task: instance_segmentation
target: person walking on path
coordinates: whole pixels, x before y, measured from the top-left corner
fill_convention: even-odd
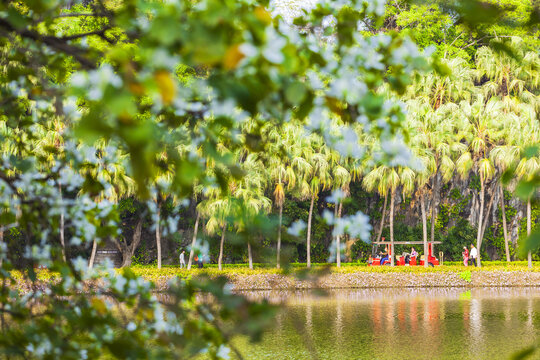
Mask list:
[[[470,257],[471,260],[475,267],[477,266],[477,258],[478,254],[477,250],[473,244],[471,244]]]
[[[464,249],[462,253],[463,261],[464,266],[468,267],[469,252],[466,246],[464,246],[463,249]]]
[[[179,257],[180,264],[180,268],[184,268],[186,266],[185,259],[185,252],[186,251],[182,250]]]

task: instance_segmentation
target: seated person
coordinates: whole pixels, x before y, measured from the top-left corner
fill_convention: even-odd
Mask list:
[[[411,252],[411,257],[417,257],[418,255],[418,254],[414,248],[415,247],[412,247]]]
[[[380,264],[383,265],[385,261],[388,261],[389,259],[388,250],[388,246],[385,246],[385,251],[380,254],[381,256]]]

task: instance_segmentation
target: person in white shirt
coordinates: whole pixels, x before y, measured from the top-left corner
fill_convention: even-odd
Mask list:
[[[478,254],[477,250],[473,244],[471,244],[470,257],[471,260],[475,267],[477,266],[477,258]]]
[[[179,257],[180,263],[180,267],[182,268],[186,266],[185,259],[185,251],[182,250],[182,251]]]

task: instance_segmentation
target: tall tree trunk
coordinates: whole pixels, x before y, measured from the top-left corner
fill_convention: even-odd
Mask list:
[[[121,267],[127,267],[131,265],[133,256],[140,243],[141,239],[143,218],[140,217],[134,230],[132,238],[131,244],[127,245],[127,241],[119,242],[113,236],[112,240],[122,255],[122,263]]]
[[[190,270],[194,254],[196,244],[198,229],[199,221],[200,217],[200,213],[196,210],[197,214],[194,228],[194,232],[191,247],[190,254],[187,266],[187,270]]]
[[[434,183],[432,192],[431,223],[431,234],[430,241],[432,242],[434,241],[435,227],[436,220],[437,214],[437,208],[436,203],[438,191],[438,169],[435,175],[433,181]]]
[[[492,206],[494,200],[494,196],[492,195],[488,204],[486,213],[485,214],[483,222],[482,229],[481,238],[483,239],[485,234],[485,230],[487,226],[489,214],[490,214]]]
[[[64,213],[63,208],[60,215],[60,240],[62,255],[64,262],[66,261],[65,242],[64,232],[65,224]],[[62,187],[59,183],[59,190],[61,202],[63,203],[62,191]]]
[[[390,234],[391,246],[390,244],[391,252],[391,256],[390,254],[391,262],[391,266],[394,266],[394,257],[395,259],[394,252],[394,233],[393,229],[394,221],[394,206],[395,190],[391,191],[390,212],[389,216],[390,224]]]
[[[222,265],[223,251],[223,247],[225,238],[225,234],[226,224],[223,224],[222,229],[222,234],[220,244],[220,251],[218,259],[218,269],[221,270],[222,270]]]
[[[334,221],[337,221],[338,214],[339,202],[340,201],[336,202],[334,210]],[[338,239],[338,237],[337,234],[334,240],[337,246]],[[337,262],[337,258],[338,252],[337,247],[336,248],[336,264]]]
[[[283,206],[283,202],[280,202],[279,209],[279,223],[278,232],[277,243],[276,266],[279,270],[280,266],[280,258],[281,242],[282,218]]]
[[[338,234],[336,238],[336,257],[337,267],[341,267],[341,252],[340,245],[341,235]],[[343,204],[340,200],[338,214],[338,218],[341,218]]]
[[[531,222],[531,199],[529,196],[527,203],[527,236],[529,237],[531,234],[532,225]],[[530,250],[528,253],[528,267],[529,269],[532,268],[532,254]]]
[[[429,254],[428,245],[428,237],[427,222],[427,218],[425,206],[425,202],[424,195],[423,191],[420,192],[421,207],[421,211],[423,230],[424,253],[424,267],[428,268],[428,252]],[[416,263],[419,264],[419,262]]]
[[[251,245],[248,241],[248,257],[249,269],[253,269],[253,267],[252,252]]]
[[[480,196],[480,211],[478,224],[477,237],[477,266],[481,268],[481,259],[480,252],[482,241],[482,231],[483,217],[485,190],[485,185],[482,176],[480,176],[480,183],[481,187]]]
[[[3,249],[4,243],[4,232],[2,227],[0,224],[0,247],[2,247]],[[1,256],[0,259],[0,267],[2,267],[3,261]]]
[[[504,194],[504,190],[501,182],[500,185],[501,201],[502,224],[503,222],[503,233],[505,244],[506,262],[510,262],[509,244],[507,226],[505,208]]]
[[[310,250],[311,242],[311,234],[312,216],[314,204],[315,196],[315,194],[312,194],[309,213],[308,219],[307,232],[307,241],[306,245],[307,249],[307,267],[310,268],[311,266]]]
[[[91,254],[91,255],[88,266],[89,269],[92,269],[94,264],[96,252],[97,252],[97,240],[95,237],[94,239]]]
[[[376,241],[379,242],[381,238],[384,225],[384,222],[386,213],[387,201],[388,193],[386,193],[384,199],[383,209],[379,229],[377,236]]]
[[[157,214],[156,231],[156,235],[157,255],[157,268],[161,270],[161,243],[160,222],[160,203],[159,196],[158,194],[158,199],[156,200],[157,206]]]

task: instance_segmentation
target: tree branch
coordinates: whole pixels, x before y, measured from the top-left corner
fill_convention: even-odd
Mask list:
[[[71,56],[73,56],[84,68],[91,69],[96,69],[97,65],[95,62],[85,57],[86,50],[76,46],[71,45],[66,42],[70,38],[64,39],[51,36],[46,36],[42,35],[37,32],[26,29],[17,29],[8,21],[6,19],[0,18],[0,27],[9,32],[17,34],[22,37],[38,42],[41,42],[52,48]]]

